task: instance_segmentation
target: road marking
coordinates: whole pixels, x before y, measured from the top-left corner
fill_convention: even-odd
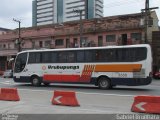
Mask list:
[[[138,109],[142,111],[146,111],[142,106],[148,103],[144,102],[142,102],[140,103],[136,105],[135,105]]]
[[[80,92],[76,92],[76,93],[90,95],[99,95],[108,96],[112,96],[125,97],[134,97],[136,95],[129,95],[115,94],[110,94],[96,93],[90,93]]]
[[[115,94],[110,94],[96,93],[91,93],[87,92],[89,93],[85,92],[77,92],[75,93],[81,94],[92,95],[96,95],[107,96],[111,96],[124,97],[133,97],[136,95],[129,95]],[[27,91],[40,92],[54,92],[54,89],[53,91],[49,90],[38,90],[28,89],[18,88],[18,90],[23,91]]]
[[[38,90],[28,89],[18,88],[18,90],[23,91],[27,91],[40,92],[52,92],[54,91],[48,90]]]
[[[0,82],[0,84],[7,84],[8,85],[12,83],[9,81],[3,81],[5,82]]]
[[[58,100],[63,97],[61,96],[59,96],[54,99],[57,103],[61,104],[60,103],[62,102]]]
[[[0,84],[11,86],[12,85],[18,85],[18,83],[10,82],[4,81],[6,82],[0,82]]]

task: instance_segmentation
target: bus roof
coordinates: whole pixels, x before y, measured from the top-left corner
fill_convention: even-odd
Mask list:
[[[137,47],[147,47],[147,48],[151,46],[148,44],[137,44],[135,45],[131,45],[117,46],[109,46],[95,47],[90,47],[76,48],[65,48],[61,49],[63,48],[59,49],[36,49],[23,51],[18,53],[18,54],[28,52],[40,52],[55,51],[64,51],[79,50],[85,50],[100,49],[104,49],[109,48],[107,49],[114,48],[127,48],[134,47],[132,48]]]

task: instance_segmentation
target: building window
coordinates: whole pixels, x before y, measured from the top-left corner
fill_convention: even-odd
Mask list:
[[[0,48],[2,48],[2,45],[0,43]]]
[[[3,71],[5,70],[5,61],[0,61],[0,70]]]
[[[73,40],[73,44],[75,48],[79,47],[78,40],[79,39],[75,38]]]
[[[131,33],[131,39],[134,40],[141,40],[142,35],[140,34],[142,33]]]
[[[15,48],[19,47],[18,46],[15,42],[14,47]]]
[[[39,41],[39,47],[41,47],[42,49],[43,45],[43,41]]]
[[[50,47],[51,43],[51,41],[49,40],[47,41],[45,41],[45,47]]]
[[[115,42],[116,40],[116,36],[114,35],[107,35],[106,38],[106,42]]]
[[[35,48],[35,41],[32,41],[32,48]]]
[[[55,42],[56,47],[57,46],[61,46],[64,45],[64,40],[62,39],[57,39]]]
[[[98,36],[98,46],[103,46],[103,36]]]
[[[5,43],[3,46],[4,50],[6,47]]]
[[[70,39],[66,39],[66,48],[69,48],[70,46]]]
[[[63,21],[63,0],[57,0],[57,21],[58,23],[62,23]]]
[[[23,48],[25,46],[25,42],[24,42],[21,44]]]
[[[11,46],[10,43],[8,43],[8,47],[10,50]]]
[[[153,26],[153,18],[149,18],[148,22],[148,26],[151,27]]]
[[[87,15],[86,13],[87,19],[92,19],[94,16],[94,0],[87,0],[86,5],[87,3]]]

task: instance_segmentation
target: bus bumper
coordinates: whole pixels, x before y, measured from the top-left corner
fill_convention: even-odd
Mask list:
[[[148,78],[112,78],[111,80],[111,84],[114,85],[121,85],[134,86],[147,85],[151,84],[152,80],[152,78],[150,77],[146,77]]]
[[[14,76],[13,78],[14,82],[25,83],[30,83],[31,82],[30,77],[22,77],[18,78]]]

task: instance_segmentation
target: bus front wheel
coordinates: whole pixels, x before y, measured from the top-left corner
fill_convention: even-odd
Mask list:
[[[37,87],[41,85],[41,82],[39,78],[40,77],[34,76],[32,77],[32,81],[31,81],[33,86],[37,86]]]
[[[98,87],[101,89],[110,89],[111,87],[111,80],[110,82],[109,78],[105,77],[100,77],[98,81]]]

